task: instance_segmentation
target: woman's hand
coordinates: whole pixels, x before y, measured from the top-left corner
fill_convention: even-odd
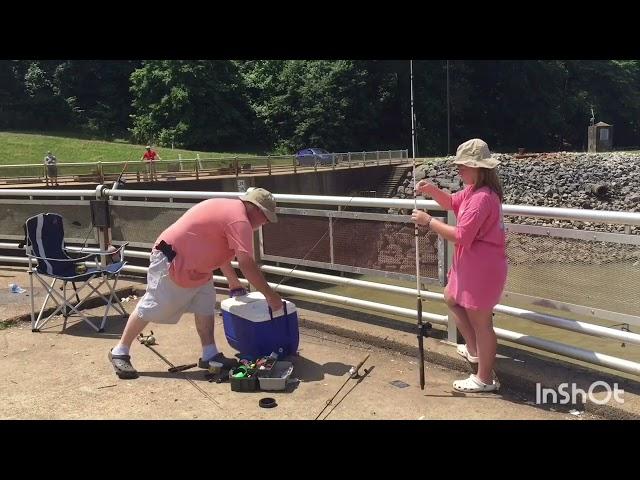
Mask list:
[[[416,186],[416,191],[419,193],[423,193],[427,195],[432,196],[432,193],[438,190],[437,186],[431,182],[425,179],[424,179],[420,181],[419,181]]]
[[[419,225],[428,225],[431,220],[432,216],[427,213],[423,211],[414,209],[411,218],[413,222],[418,224]]]

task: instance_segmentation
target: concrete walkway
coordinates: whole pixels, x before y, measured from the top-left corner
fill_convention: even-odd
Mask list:
[[[17,320],[0,331],[0,419],[314,419],[346,379],[348,369],[369,354],[370,358],[364,366],[370,373],[359,382],[351,380],[325,412],[329,419],[559,419],[575,420],[599,418],[590,413],[570,414],[568,408],[556,409],[535,405],[532,397],[505,387],[499,394],[463,394],[452,391],[452,380],[466,377],[467,373],[430,362],[426,363],[426,389],[421,391],[418,384],[418,365],[414,356],[358,339],[330,332],[331,328],[319,329],[312,325],[321,323],[332,324],[328,314],[301,308],[299,312],[301,328],[299,355],[289,359],[294,363],[293,377],[300,380],[285,392],[232,393],[229,383],[216,384],[207,381],[204,371],[196,369],[174,374],[168,372],[166,364],[148,348],[136,343],[132,350],[132,362],[142,375],[137,380],[119,380],[107,358],[107,352],[117,342],[126,320],[119,316],[110,316],[105,333],[96,333],[82,321],[71,318],[65,332],[61,332],[62,318],[56,318],[39,333],[32,333],[28,322]],[[194,323],[190,315],[185,315],[177,325],[156,325],[152,327],[158,344],[155,348],[176,365],[197,362],[201,352]],[[29,312],[26,294],[9,294],[7,285],[14,282],[26,287],[24,267],[0,269],[0,319],[17,318]],[[216,316],[216,338],[219,346],[229,357],[235,353],[225,341],[221,317]],[[258,407],[258,400],[267,396],[274,397],[279,405],[275,409],[265,409]],[[427,350],[431,350],[437,342],[455,360],[454,348],[429,338]],[[88,310],[92,315],[101,316],[104,306]],[[134,288],[137,282],[123,282],[123,287]],[[130,312],[135,304],[133,300],[124,304]],[[342,319],[342,328],[353,320]]]

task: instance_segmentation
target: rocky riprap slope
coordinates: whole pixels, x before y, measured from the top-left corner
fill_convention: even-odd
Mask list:
[[[522,158],[501,154],[494,155],[502,162],[498,168],[505,195],[504,203],[508,204],[636,212],[640,212],[640,154],[614,153],[601,153],[593,154],[560,152]],[[437,159],[416,168],[416,176],[418,180],[426,178],[450,192],[459,191],[463,186],[452,163],[453,157]],[[597,225],[590,222],[571,222],[547,219],[509,217],[508,221],[520,223],[615,232],[625,232],[623,225]],[[397,190],[394,198],[413,198],[413,181],[410,169],[402,184]],[[640,234],[640,227],[631,226],[632,233]],[[399,213],[392,209],[390,213]]]
[[[560,152],[527,156],[523,158],[502,154],[494,154],[502,162],[498,168],[505,195],[504,204],[636,212],[640,212],[640,154],[619,152],[589,154],[581,153]],[[544,239],[522,235],[510,235],[509,240],[509,250],[510,263],[551,262],[574,262],[601,265],[610,262],[630,262],[635,266],[640,266],[640,247],[610,243],[590,242],[566,239]],[[418,181],[425,177],[447,191],[454,192],[461,190],[463,186],[457,174],[457,168],[452,163],[453,157],[435,159],[416,168],[416,177]],[[505,217],[506,222],[534,225],[640,235],[640,226],[631,226],[527,217]],[[394,198],[413,198],[413,181],[411,169],[395,193]],[[410,214],[410,210],[389,209],[389,213]]]

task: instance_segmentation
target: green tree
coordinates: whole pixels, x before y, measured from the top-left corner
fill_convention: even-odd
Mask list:
[[[195,149],[234,148],[246,149],[252,147],[254,115],[245,96],[243,82],[235,64],[231,61],[177,60],[144,61],[142,66],[134,71],[131,76],[133,100],[133,123],[131,131],[135,139],[141,142],[155,141],[162,145],[170,145],[173,141],[176,145]]]
[[[128,129],[130,122],[132,96],[130,90],[130,75],[141,61],[74,60],[66,60],[57,66],[54,77],[56,85],[60,95],[65,101],[72,112],[75,125],[91,134],[107,138],[128,135]]]

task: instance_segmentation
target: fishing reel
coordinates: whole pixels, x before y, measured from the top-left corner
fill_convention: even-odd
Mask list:
[[[157,345],[156,340],[154,336],[153,337],[153,332],[152,329],[150,335],[143,335],[142,331],[139,335],[139,340],[141,344],[149,346],[152,345]]]

